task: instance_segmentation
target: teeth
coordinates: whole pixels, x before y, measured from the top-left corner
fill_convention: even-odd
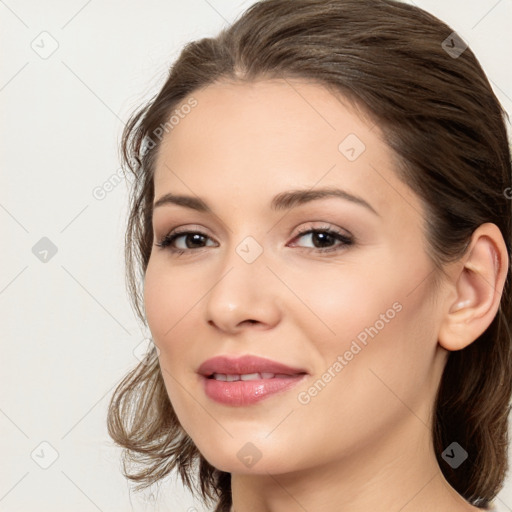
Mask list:
[[[261,377],[259,373],[254,373],[250,374],[244,374],[240,376],[240,379],[244,381],[260,379]]]
[[[234,375],[214,373],[212,377],[216,380],[221,381],[233,382],[241,380],[246,381],[262,379],[270,379],[275,377],[273,376],[280,376],[267,372],[262,373],[255,373],[238,375]]]

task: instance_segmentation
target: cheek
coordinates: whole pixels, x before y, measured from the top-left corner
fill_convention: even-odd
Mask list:
[[[345,354],[352,358],[344,370],[345,384],[349,382],[356,385],[345,398],[356,411],[364,404],[383,418],[404,414],[409,416],[411,409],[426,421],[428,412],[426,405],[433,396],[439,375],[435,362],[437,350],[436,321],[429,290],[426,286],[421,286],[412,293],[409,281],[405,280],[392,288],[380,290],[379,297],[372,301],[368,300],[370,314],[358,315],[359,326],[353,325],[357,332],[352,331],[351,337],[344,342],[351,345]],[[358,352],[353,357],[351,352]]]
[[[360,379],[366,380],[373,369],[377,375],[381,373],[401,390],[406,390],[408,380],[417,382],[427,378],[427,372],[432,362],[437,346],[435,309],[432,304],[430,291],[426,280],[421,284],[419,276],[429,275],[428,262],[423,258],[410,259],[402,264],[395,257],[381,260],[380,266],[362,265],[360,269],[331,268],[320,276],[302,278],[301,296],[305,297],[309,312],[297,307],[303,314],[294,316],[295,321],[301,324],[301,329],[315,346],[321,368],[327,370],[342,355],[345,374],[352,375],[350,380],[355,383]]]
[[[144,303],[147,322],[153,339],[160,352],[159,362],[169,396],[174,406],[179,407],[178,402],[182,399],[183,389],[181,383],[186,379],[198,380],[194,369],[196,364],[204,359],[204,344],[199,317],[204,306],[205,295],[212,285],[205,279],[198,278],[198,271],[191,267],[186,270],[182,267],[172,268],[169,262],[156,258],[149,261],[144,282]],[[185,392],[185,398],[189,397]]]
[[[199,300],[200,296],[187,273],[182,271],[170,270],[168,264],[155,259],[150,259],[146,272],[144,283],[144,303],[146,318],[154,340],[161,350],[165,350],[166,346],[165,340],[171,338],[182,321],[186,319],[195,303]]]
[[[159,363],[167,392],[176,413],[185,429],[193,427],[187,424],[187,411],[191,407],[189,394],[183,392],[183,380],[190,377],[183,374],[183,368],[191,372],[192,365],[187,361],[198,360],[195,351],[196,344],[191,340],[191,336],[197,329],[197,320],[194,316],[194,306],[199,306],[198,302],[204,292],[192,285],[194,281],[190,279],[189,273],[172,269],[164,262],[150,259],[146,272],[144,283],[144,303],[147,322],[153,339],[160,351]],[[194,373],[193,378],[197,377]]]
[[[418,288],[413,294],[407,279],[392,283],[385,279],[368,282],[368,287],[361,286],[365,279],[357,275],[353,282],[347,279],[343,290],[310,296],[318,315],[335,331],[335,335],[325,333],[326,329],[320,323],[316,346],[319,356],[318,372],[307,386],[298,390],[300,407],[296,420],[311,421],[311,428],[320,433],[320,437],[332,439],[343,449],[355,446],[365,438],[379,437],[403,418],[414,418],[412,412],[427,423],[428,409],[439,375],[433,366],[436,350],[435,324],[432,320],[432,308],[426,288]],[[344,440],[338,440],[342,430]],[[294,427],[301,429],[299,421]]]
[[[300,296],[305,299],[309,312],[302,307],[303,316],[296,316],[297,321],[303,322],[302,329],[313,336],[312,329],[316,331],[315,336],[311,338],[323,350],[346,351],[352,340],[358,337],[364,341],[366,331],[376,323],[380,330],[396,317],[396,307],[392,308],[400,296],[395,287],[391,288],[385,272],[372,274],[365,268],[344,268],[335,266],[324,271],[321,275],[304,272],[301,278]],[[380,318],[384,314],[384,321]]]

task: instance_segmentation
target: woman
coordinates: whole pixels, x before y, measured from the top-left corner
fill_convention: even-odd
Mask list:
[[[127,232],[127,270],[135,309],[150,328],[155,348],[120,384],[112,399],[108,418],[111,438],[126,449],[125,473],[142,488],[157,482],[176,468],[185,483],[220,511],[467,511],[490,508],[507,471],[507,422],[511,389],[510,323],[512,315],[509,261],[511,249],[511,168],[504,113],[473,53],[447,25],[417,7],[389,0],[268,0],[252,5],[242,17],[215,37],[186,45],[158,95],[130,119],[123,137],[123,159],[136,178]]]

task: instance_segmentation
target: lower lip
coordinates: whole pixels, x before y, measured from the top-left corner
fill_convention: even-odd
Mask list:
[[[284,378],[259,379],[247,381],[240,380],[231,382],[223,381],[219,381],[212,378],[203,377],[205,393],[211,399],[220,403],[232,406],[244,406],[256,403],[277,393],[289,390],[303,380],[307,376],[303,374]]]

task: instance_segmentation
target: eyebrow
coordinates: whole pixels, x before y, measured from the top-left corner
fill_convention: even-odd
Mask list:
[[[280,193],[273,198],[270,205],[271,209],[275,211],[279,211],[288,210],[313,201],[321,199],[334,197],[349,201],[353,203],[364,207],[376,215],[380,216],[378,212],[366,201],[362,198],[337,188],[323,188],[312,190],[291,190]],[[182,195],[176,195],[171,193],[167,193],[161,197],[154,203],[153,208],[155,208],[170,204],[176,205],[207,213],[213,213],[211,209],[204,200],[198,197]]]

